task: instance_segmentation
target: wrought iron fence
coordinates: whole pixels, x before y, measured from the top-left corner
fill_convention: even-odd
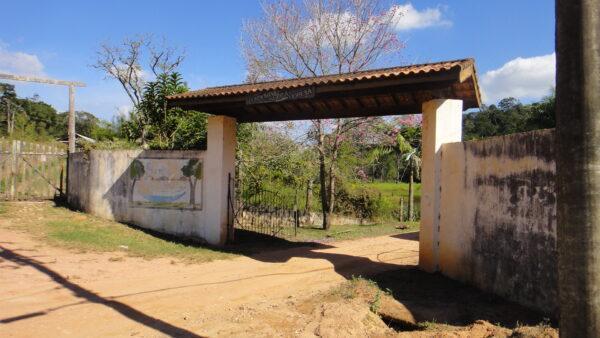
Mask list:
[[[229,201],[232,218],[231,221],[233,228],[246,230],[267,235],[279,237],[286,237],[295,236],[300,225],[300,212],[298,208],[298,198],[297,193],[293,200],[275,191],[260,188],[246,189],[241,184],[237,185],[230,179],[229,188],[230,194]]]

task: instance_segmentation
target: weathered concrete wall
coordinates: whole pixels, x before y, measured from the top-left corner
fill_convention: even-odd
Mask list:
[[[541,130],[531,132],[491,138],[479,141],[450,143],[442,145],[440,230],[440,271],[449,277],[473,284],[480,288],[551,314],[557,314],[556,196],[555,187],[554,130]]]
[[[439,268],[439,248],[437,244],[440,240],[439,233],[439,218],[441,198],[439,187],[441,183],[441,146],[446,143],[462,141],[462,110],[463,104],[462,100],[447,100],[439,99],[425,102],[422,106],[423,119],[422,134],[421,205],[421,215],[419,240],[420,244],[419,255],[419,267],[428,272],[436,272]]]
[[[203,181],[210,180],[210,174],[202,172],[202,168],[193,172],[199,175],[188,185],[188,177],[183,175],[181,169],[191,159],[197,160],[202,166],[205,154],[200,151],[144,151],[140,150],[124,151],[94,151],[71,154],[69,161],[69,204],[74,207],[100,217],[130,223],[145,228],[173,235],[198,238],[213,242],[207,235],[205,211],[202,206],[205,193],[202,187]],[[154,179],[150,180],[133,182],[132,165],[136,160],[145,163],[144,176],[155,175]],[[181,192],[173,197],[173,187],[178,185]],[[189,200],[193,188],[195,200]],[[203,173],[207,177],[201,177]]]

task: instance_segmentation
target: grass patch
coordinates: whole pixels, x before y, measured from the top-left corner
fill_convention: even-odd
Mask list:
[[[159,238],[140,230],[132,228],[124,224],[102,219],[56,206],[48,201],[39,203],[12,203],[0,204],[0,210],[5,210],[3,216],[4,220],[0,222],[1,227],[24,231],[53,245],[83,251],[110,252],[123,252],[129,255],[147,258],[172,257],[185,261],[194,262],[204,262],[236,256],[235,255],[192,243],[182,243]]]
[[[398,228],[400,224],[398,223],[384,223],[369,225],[360,225],[356,224],[352,225],[332,225],[329,230],[323,230],[320,228],[299,228],[298,231],[297,236],[292,238],[296,241],[327,240],[346,240],[370,237],[392,235],[418,231],[419,227],[419,222],[404,222],[403,225],[407,226],[406,230]]]
[[[373,182],[369,183],[361,183],[361,185],[375,189],[381,192],[383,196],[392,197],[396,197],[399,199],[400,196],[408,198],[408,192],[409,184],[403,182],[399,183],[391,182]],[[420,200],[421,190],[421,183],[415,183],[414,186],[415,191],[414,192],[415,200],[418,201]]]
[[[357,189],[361,187],[374,190],[380,193],[381,199],[380,209],[378,213],[382,220],[397,220],[400,216],[400,212],[401,198],[404,202],[404,214],[405,220],[408,216],[408,195],[409,185],[408,183],[382,182],[371,182],[369,183],[355,183],[351,185],[351,189]],[[420,209],[421,187],[421,183],[416,183],[413,185],[414,191],[415,215],[416,219],[420,219]]]
[[[408,191],[409,184],[403,182],[399,183],[393,182],[349,182],[346,187],[350,191],[355,191],[361,189],[366,189],[373,190],[379,193],[381,197],[381,206],[378,217],[383,220],[399,220],[400,199],[404,198],[405,217],[407,217],[406,213],[408,208]],[[294,187],[276,182],[264,182],[264,189],[274,192],[286,201],[290,206],[294,204],[296,193],[298,196],[298,208],[305,211],[306,199],[306,186],[296,189]],[[320,212],[321,208],[319,194],[318,195],[319,188],[318,184],[314,184],[310,210],[313,212]],[[421,183],[414,183],[414,193],[415,211],[417,219],[419,218],[421,191]]]

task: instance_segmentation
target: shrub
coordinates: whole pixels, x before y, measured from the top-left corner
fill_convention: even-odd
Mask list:
[[[369,219],[373,220],[379,218],[382,207],[382,200],[381,193],[375,189],[363,187],[359,187],[356,189],[349,190],[344,186],[340,186],[336,195],[336,199],[335,212],[340,214],[351,215],[358,218],[365,219]]]

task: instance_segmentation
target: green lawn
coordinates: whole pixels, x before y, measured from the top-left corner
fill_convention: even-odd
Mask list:
[[[401,196],[408,198],[408,183],[382,182],[373,182],[371,183],[361,183],[361,185],[375,189],[381,192],[383,196],[393,197],[395,196],[399,198]],[[420,200],[421,187],[421,183],[414,183],[415,193],[415,200],[418,201]]]
[[[29,233],[34,237],[55,246],[81,251],[104,252],[118,252],[133,256],[148,258],[168,257],[190,262],[203,262],[234,257],[238,254],[253,253],[254,251],[244,251],[245,246],[253,243],[242,243],[228,246],[224,251],[192,242],[177,241],[165,236],[158,236],[117,222],[106,220],[58,206],[51,202],[21,202],[9,203],[0,203],[0,227]],[[369,225],[334,225],[327,231],[315,228],[299,228],[296,236],[292,236],[293,230],[288,232],[287,243],[293,242],[344,240],[397,234],[418,231],[418,222],[404,222],[405,229],[400,229],[397,222]]]
[[[0,213],[3,213],[0,226],[30,233],[35,237],[57,246],[83,251],[110,252],[121,252],[131,256],[135,256],[147,258],[170,257],[191,262],[205,262],[220,259],[235,257],[236,255],[192,243],[180,243],[157,237],[140,230],[132,228],[123,224],[98,218],[84,213],[74,212],[66,208],[56,206],[50,202],[43,202],[39,203],[0,203]]]
[[[408,183],[384,182],[355,182],[347,184],[350,190],[357,190],[363,188],[378,191],[381,195],[381,209],[377,218],[381,221],[394,221],[399,219],[400,199],[404,199],[405,218],[407,214],[408,204]],[[299,210],[304,210],[306,202],[306,192],[305,187],[297,191],[292,187],[283,185],[279,185],[269,181],[265,188],[270,191],[276,192],[278,196],[282,196],[284,200],[288,201],[289,207],[293,207],[296,193],[298,197],[297,201]],[[414,190],[415,213],[416,219],[419,219],[421,187],[420,183],[414,183],[415,192]],[[319,187],[314,185],[314,194],[311,200],[311,211],[318,212],[321,210],[320,199],[317,192]]]
[[[345,240],[369,237],[392,235],[418,231],[419,227],[419,222],[404,222],[403,225],[407,227],[404,230],[399,228],[400,223],[385,223],[369,225],[332,225],[329,230],[323,230],[319,228],[299,228],[296,236],[292,238],[295,241],[333,240]]]

